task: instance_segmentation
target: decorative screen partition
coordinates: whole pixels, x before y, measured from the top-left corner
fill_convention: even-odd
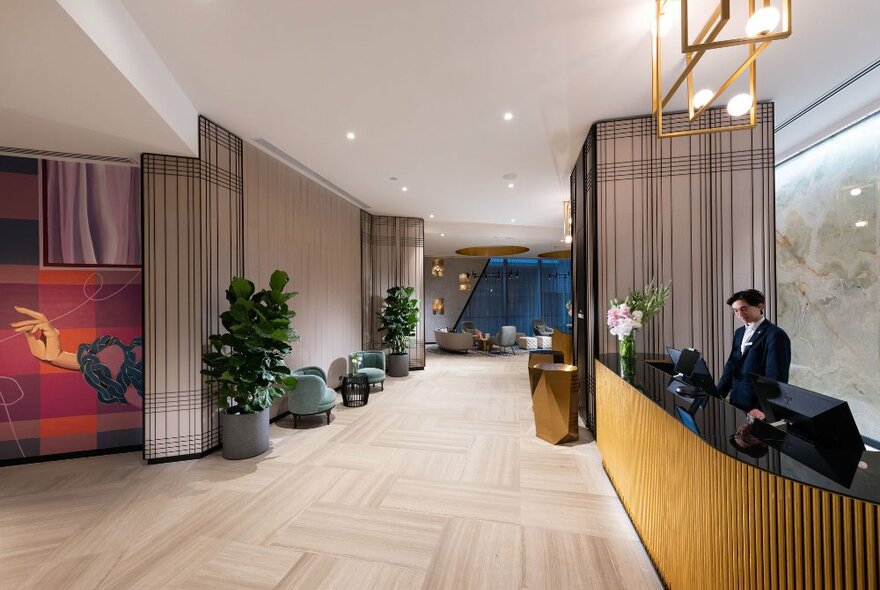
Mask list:
[[[420,320],[409,350],[410,369],[423,369],[425,364],[424,279],[423,273],[424,255],[424,223],[423,219],[371,215],[361,211],[362,317],[362,343],[365,350],[382,350],[382,334],[378,332],[379,325],[378,314],[382,310],[387,289],[394,286],[411,286],[415,288],[414,296],[420,303]]]
[[[599,344],[595,353],[615,352],[618,344],[603,323],[611,297],[625,297],[632,288],[640,289],[652,279],[672,282],[672,296],[664,308],[636,337],[637,351],[663,354],[664,346],[697,346],[717,378],[725,360],[736,324],[724,300],[737,289],[756,288],[766,293],[768,319],[776,321],[774,150],[772,103],[760,103],[757,108],[757,126],[751,130],[658,140],[651,116],[600,122],[593,126],[575,171],[576,235],[575,274],[579,292],[595,300],[577,301],[578,313],[593,314],[579,323],[577,350],[587,350],[594,336]],[[592,358],[577,357],[584,380],[593,384]],[[724,110],[713,109],[708,124],[726,124]],[[687,114],[677,114],[676,126],[687,125]],[[591,173],[592,145],[595,149],[595,177]],[[582,405],[589,409],[594,401],[587,399]],[[595,241],[590,239],[591,228],[595,226]],[[597,332],[587,333],[591,323]],[[594,275],[588,266],[595,264]]]
[[[233,276],[243,272],[243,225],[242,140],[207,119],[199,117],[200,155],[198,159],[152,154],[143,154],[145,350],[144,458],[150,462],[199,457],[219,447],[219,419],[216,398],[203,384],[201,356],[207,345],[209,335],[219,331],[219,314],[225,305],[225,290]]]
[[[595,377],[593,369],[593,360],[598,353],[598,335],[604,324],[604,318],[597,304],[598,262],[595,252],[597,251],[596,155],[595,138],[595,126],[588,135],[570,178],[573,228],[572,269],[572,296],[573,348],[574,362],[579,368],[579,410],[587,426],[595,432],[596,416]]]

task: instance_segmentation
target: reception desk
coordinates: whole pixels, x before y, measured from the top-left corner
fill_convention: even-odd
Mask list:
[[[740,588],[880,588],[880,453],[867,451],[841,456],[790,440],[783,446],[787,433],[767,436],[769,425],[761,424],[761,437],[745,431],[751,429],[745,413],[719,399],[711,398],[695,413],[693,423],[686,425],[675,406],[686,407],[688,399],[667,389],[672,377],[663,369],[662,357],[638,356],[635,379],[627,381],[618,376],[618,355],[603,355],[596,361],[597,441],[606,470],[659,573],[671,589]],[[767,440],[788,452],[783,453],[762,441]]]

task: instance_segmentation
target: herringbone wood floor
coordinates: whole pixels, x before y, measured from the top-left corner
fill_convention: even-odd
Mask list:
[[[0,588],[131,588],[468,589],[568,589],[661,588],[660,583],[602,469],[598,451],[585,430],[579,443],[555,447],[534,437],[525,354],[514,356],[428,354],[428,368],[401,379],[389,379],[362,409],[338,406],[328,427],[317,417],[301,421],[297,431],[288,417],[272,426],[273,448],[263,456],[243,461],[225,461],[218,453],[201,460],[153,466],[143,466],[138,453],[0,468]]]

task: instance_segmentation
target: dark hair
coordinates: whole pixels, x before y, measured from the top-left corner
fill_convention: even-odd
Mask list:
[[[742,300],[751,306],[755,306],[765,303],[765,297],[763,293],[755,289],[746,289],[748,290],[737,291],[726,300],[726,305],[731,305],[738,300]]]

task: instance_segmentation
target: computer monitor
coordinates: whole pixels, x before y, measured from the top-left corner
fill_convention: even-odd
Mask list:
[[[701,436],[701,434],[695,420],[694,416],[683,408],[679,406],[674,406],[679,419],[688,429],[698,436]]]
[[[845,401],[777,381],[751,373],[750,377],[766,421],[771,422],[784,421],[788,433],[804,438],[818,445],[830,448],[844,449],[849,448],[864,449],[864,445],[850,409]]]
[[[676,377],[689,384],[698,387],[707,393],[716,397],[720,397],[715,385],[715,382],[707,365],[698,350],[691,348],[681,350],[671,347],[666,347],[667,354],[674,363]]]

